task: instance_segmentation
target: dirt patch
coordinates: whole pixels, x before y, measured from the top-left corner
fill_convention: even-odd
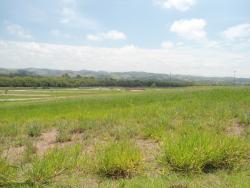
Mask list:
[[[37,138],[32,141],[33,145],[36,149],[36,153],[40,156],[44,155],[48,150],[57,147],[62,148],[66,146],[72,145],[83,138],[83,133],[78,133],[72,134],[72,138],[71,141],[59,143],[56,142],[56,138],[58,134],[58,130],[54,129],[51,130],[51,131],[43,133]],[[9,161],[14,163],[20,161],[25,150],[25,146],[20,146],[22,147],[11,147],[8,149],[4,150],[0,156],[7,159]],[[94,152],[94,148],[92,145],[86,148],[90,153]]]
[[[156,159],[156,154],[159,153],[160,149],[158,143],[156,141],[148,139],[139,139],[135,141],[137,142],[136,143],[141,150],[144,156],[144,160],[147,162],[151,162]]]
[[[35,143],[35,147],[37,148],[37,153],[38,155],[42,155],[49,149],[56,147],[62,148],[66,146],[74,144],[76,141],[81,140],[82,136],[83,138],[83,133],[78,133],[72,134],[72,137],[70,141],[64,142],[56,142],[56,138],[58,134],[58,131],[55,129],[54,129],[49,132],[43,133],[42,134]]]
[[[36,144],[34,144],[37,149],[37,154],[40,155],[44,154],[48,149],[55,147],[56,135],[57,137],[58,131],[55,129],[54,129],[49,132],[43,133],[42,134],[35,143]]]
[[[1,156],[2,157],[6,159],[12,163],[14,163],[20,160],[21,156],[23,153],[25,149],[25,147],[23,146],[19,147],[12,147],[6,150],[4,150]]]
[[[244,126],[239,123],[235,123],[235,124],[227,129],[227,134],[230,136],[243,136],[244,134]]]
[[[158,163],[157,160],[157,158],[160,152],[160,148],[159,143],[151,139],[137,139],[136,142],[137,146],[139,147],[141,151],[143,156],[143,160],[146,164],[148,167],[148,171],[149,175],[154,175],[161,171],[162,169]]]

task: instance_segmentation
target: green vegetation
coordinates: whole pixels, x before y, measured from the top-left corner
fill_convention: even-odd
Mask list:
[[[44,88],[57,87],[69,88],[76,87],[94,87],[98,86],[105,87],[178,87],[189,86],[193,83],[184,81],[177,80],[173,81],[165,80],[137,80],[117,79],[109,78],[101,79],[97,79],[94,77],[85,77],[77,76],[72,78],[66,74],[59,77],[51,77],[29,76],[0,76],[0,87],[33,87],[35,88],[40,87]],[[7,92],[5,89],[5,95]]]
[[[49,151],[42,157],[37,157],[32,161],[30,170],[28,170],[27,175],[26,175],[28,179],[26,180],[31,184],[46,184],[50,183],[53,179],[54,178],[76,168],[78,159],[80,155],[80,149],[79,145],[77,145],[72,147],[63,149],[56,149],[58,148]]]
[[[246,87],[191,87],[166,89],[154,88],[147,88],[144,90],[115,88],[55,89],[8,88],[7,95],[4,87],[0,92],[0,187],[115,187],[189,187],[193,188],[202,187],[230,188],[241,187],[246,188],[250,187],[250,147],[250,125],[249,121],[250,93],[250,88]]]
[[[25,144],[25,149],[23,155],[23,159],[22,159],[24,163],[28,163],[32,161],[34,156],[35,156],[36,152],[36,148],[31,141],[27,141]]]
[[[40,125],[39,125],[35,123],[31,123],[27,125],[27,134],[31,137],[37,137],[41,135],[41,129]]]
[[[204,172],[206,173],[221,169],[232,169],[243,164],[247,158],[249,153],[249,149],[248,145],[238,138],[230,138],[222,135],[218,135],[214,133],[199,131],[195,129],[188,129],[178,134],[175,134],[170,137],[166,138],[164,146],[164,156],[163,160],[168,163],[173,170],[177,171],[181,171],[186,173],[195,172]]]
[[[131,177],[134,173],[138,172],[139,166],[141,163],[141,155],[139,149],[132,145],[132,143],[126,142],[116,142],[107,146],[99,153],[98,154],[98,172],[102,175],[108,177],[118,179],[116,178],[120,178]]]
[[[57,142],[62,142],[60,143],[71,141],[71,135],[66,131],[68,130],[61,129],[60,128],[57,136],[56,139]]]
[[[15,183],[17,177],[17,173],[16,169],[9,165],[6,160],[5,160],[1,158],[0,159],[0,186],[4,186],[16,184]]]

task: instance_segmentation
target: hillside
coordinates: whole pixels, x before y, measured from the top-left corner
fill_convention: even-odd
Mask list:
[[[107,78],[130,80],[145,80],[168,81],[170,80],[175,81],[179,81],[192,82],[196,84],[233,84],[246,85],[250,84],[250,78],[238,78],[234,79],[233,77],[208,77],[202,76],[182,75],[173,74],[170,78],[170,74],[162,74],[142,72],[116,72],[96,71],[82,70],[78,71],[66,70],[42,69],[35,68],[17,69],[12,69],[0,68],[0,75],[7,75],[30,76],[46,76],[53,77],[62,76],[63,74],[67,74],[73,77],[78,75],[86,77],[94,77],[98,79],[109,79]]]

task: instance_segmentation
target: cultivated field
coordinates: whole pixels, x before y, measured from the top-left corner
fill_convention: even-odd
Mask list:
[[[250,188],[250,87],[190,87],[183,88],[134,90],[97,88],[91,89],[0,89],[0,187],[108,187],[128,187],[143,188],[151,187],[190,188],[202,187],[229,188]]]

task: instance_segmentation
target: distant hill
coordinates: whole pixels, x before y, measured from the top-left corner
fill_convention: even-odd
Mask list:
[[[235,82],[233,77],[207,77],[187,75],[176,75],[162,74],[142,72],[113,72],[99,71],[79,70],[81,71],[63,70],[41,69],[36,68],[16,69],[12,69],[0,68],[0,75],[7,75],[30,76],[43,76],[56,77],[64,75],[62,74],[67,74],[72,77],[74,77],[78,75],[86,77],[94,77],[98,79],[108,79],[112,78],[114,79],[137,80],[146,80],[169,81],[170,79],[173,81],[179,81],[192,82],[196,84],[234,84],[234,83],[242,85],[250,84],[250,78],[236,78]]]

